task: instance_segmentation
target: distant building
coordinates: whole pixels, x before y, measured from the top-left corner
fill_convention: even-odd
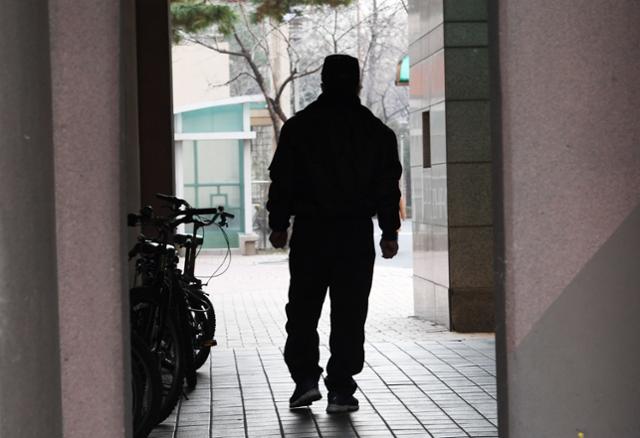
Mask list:
[[[268,185],[268,168],[273,152],[273,132],[263,95],[243,95],[231,97],[230,71],[231,57],[199,45],[183,44],[172,47],[172,70],[175,140],[175,189],[178,196],[184,196],[193,206],[204,207],[222,206],[237,216],[230,224],[229,233],[231,247],[241,249],[243,253],[250,253],[259,236],[253,234],[254,228],[260,233],[259,246],[267,246],[264,210]],[[223,248],[226,244],[218,230],[210,229],[205,234],[204,248]],[[283,69],[282,50],[277,49],[272,62]],[[280,39],[274,37],[272,44],[278,48],[281,44]],[[221,49],[228,48],[228,43],[220,42]],[[290,105],[285,104],[286,111]]]
[[[176,108],[174,121],[175,137],[175,180],[177,196],[185,198],[192,206],[202,208],[222,206],[237,217],[229,223],[228,233],[231,247],[251,252],[247,246],[255,243],[257,239],[253,234],[254,212],[252,190],[252,150],[251,143],[257,136],[251,127],[263,125],[264,98],[261,94],[235,97]],[[204,248],[225,248],[226,243],[221,233],[214,229],[208,229],[205,233]]]
[[[230,60],[228,55],[218,53],[208,48],[194,44],[182,44],[172,46],[172,67],[173,103],[175,108],[230,97],[230,87],[228,83],[230,76],[229,64]],[[219,46],[226,49],[228,44],[223,42]]]

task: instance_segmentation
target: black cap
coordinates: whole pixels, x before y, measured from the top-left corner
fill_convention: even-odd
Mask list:
[[[321,74],[321,79],[325,89],[353,90],[357,92],[359,86],[360,76],[360,71],[359,64],[357,59],[348,55],[340,54],[329,55],[325,58]]]

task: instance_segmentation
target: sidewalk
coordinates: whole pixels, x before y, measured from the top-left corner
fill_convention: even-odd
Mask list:
[[[455,335],[430,322],[412,318],[412,288],[411,269],[381,263],[376,266],[367,325],[366,360],[364,371],[357,376],[360,411],[347,415],[330,416],[325,413],[327,391],[320,387],[325,397],[310,408],[294,411],[288,410],[288,400],[294,388],[281,355],[286,337],[284,308],[288,283],[287,255],[283,253],[250,257],[234,257],[230,268],[223,276],[213,279],[208,287],[218,316],[217,347],[213,348],[211,358],[200,370],[197,389],[187,395],[173,414],[151,434],[151,438],[312,437],[497,437],[496,394],[493,335]],[[326,301],[319,329],[321,340],[321,367],[328,360],[329,309]],[[210,274],[221,261],[221,256],[205,256],[198,258],[200,274]]]

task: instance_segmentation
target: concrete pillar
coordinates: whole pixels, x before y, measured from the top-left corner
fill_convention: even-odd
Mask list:
[[[138,130],[138,102],[136,28],[136,5],[135,0],[122,0],[121,54],[122,68],[123,106],[124,140],[126,175],[126,199],[128,212],[135,212],[139,210],[141,201],[140,196],[140,154]],[[130,231],[130,246],[134,245],[138,230],[133,228]]]
[[[48,24],[47,3],[35,1],[3,1],[0,7],[0,59],[2,63],[0,70],[0,393],[0,436],[28,438],[61,437],[60,376],[56,273],[53,158],[51,115]]]
[[[111,438],[129,436],[130,430],[128,340],[128,305],[126,279],[126,236],[125,229],[127,181],[125,158],[129,156],[125,149],[132,141],[126,138],[129,109],[125,111],[125,84],[135,78],[125,76],[132,68],[123,64],[127,51],[122,52],[121,43],[126,35],[122,29],[123,22],[130,23],[131,10],[126,3],[85,0],[81,5],[75,0],[50,0],[52,83],[55,159],[55,172],[58,272],[62,375],[63,426],[65,438]]]
[[[143,205],[161,205],[155,197],[158,192],[170,194],[175,192],[174,173],[172,79],[171,44],[169,22],[169,0],[136,0],[138,76],[138,91],[141,199]]]
[[[140,153],[138,131],[138,107],[136,29],[136,16],[135,12],[136,6],[134,0],[123,0],[122,5],[122,25],[121,34],[122,42],[121,46],[122,62],[123,110],[125,162],[126,183],[125,184],[126,190],[123,196],[126,200],[126,213],[138,212],[141,206],[140,185]],[[132,248],[136,242],[140,230],[136,227],[128,227],[127,236],[127,248]],[[129,285],[135,276],[135,263],[129,263]]]
[[[640,422],[637,407],[640,394],[638,334],[640,330],[640,130],[638,120],[640,104],[640,25],[640,8],[636,0],[609,0],[597,2],[569,0],[500,0],[491,11],[494,83],[493,110],[498,210],[496,223],[498,243],[496,280],[500,297],[498,348],[500,433],[502,437],[576,437],[582,431],[585,437],[638,437]]]
[[[409,15],[411,76],[410,91],[410,164],[414,237],[414,301],[416,315],[441,323],[454,330],[464,332],[494,330],[493,240],[491,169],[491,146],[489,128],[489,106],[487,15],[487,0],[459,1],[455,0],[433,1],[411,0]]]

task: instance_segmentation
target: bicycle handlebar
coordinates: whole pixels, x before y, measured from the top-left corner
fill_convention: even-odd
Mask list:
[[[232,214],[224,212],[224,207],[220,206],[216,208],[192,208],[187,201],[172,195],[168,195],[160,193],[156,193],[156,197],[174,204],[174,209],[178,215],[183,214],[196,216],[199,215],[212,215],[217,214],[222,217],[231,219],[236,217]],[[186,210],[177,210],[182,206],[186,206]]]
[[[226,226],[226,219],[233,219],[235,216],[224,211],[224,207],[220,206],[215,208],[191,208],[185,200],[170,195],[156,194],[159,199],[170,201],[174,203],[173,214],[167,217],[161,217],[154,215],[152,207],[146,206],[141,209],[139,214],[129,214],[127,217],[127,225],[131,227],[144,224],[148,224],[165,228],[173,228],[181,224],[196,223],[203,225],[209,225],[221,218],[220,225]],[[200,221],[193,217],[203,215],[213,215],[212,219]],[[180,210],[180,206],[185,206],[186,208]]]
[[[177,197],[172,195],[168,195],[160,193],[156,193],[156,197],[159,199],[167,201],[173,203],[175,208],[180,208],[178,207],[185,205],[183,206],[189,207],[189,205],[186,200]]]
[[[219,207],[217,208],[195,208],[197,209],[190,208],[181,212],[185,214],[197,216],[198,215],[207,215],[218,214],[219,212]]]
[[[187,223],[194,222],[193,216],[213,215],[212,219],[205,222],[209,224],[214,222],[220,218],[224,219],[223,220],[236,218],[234,214],[228,213],[224,211],[224,207],[220,206],[216,208],[189,208],[184,210],[180,210],[175,217],[184,216],[184,218],[179,219],[175,222],[182,223]]]

